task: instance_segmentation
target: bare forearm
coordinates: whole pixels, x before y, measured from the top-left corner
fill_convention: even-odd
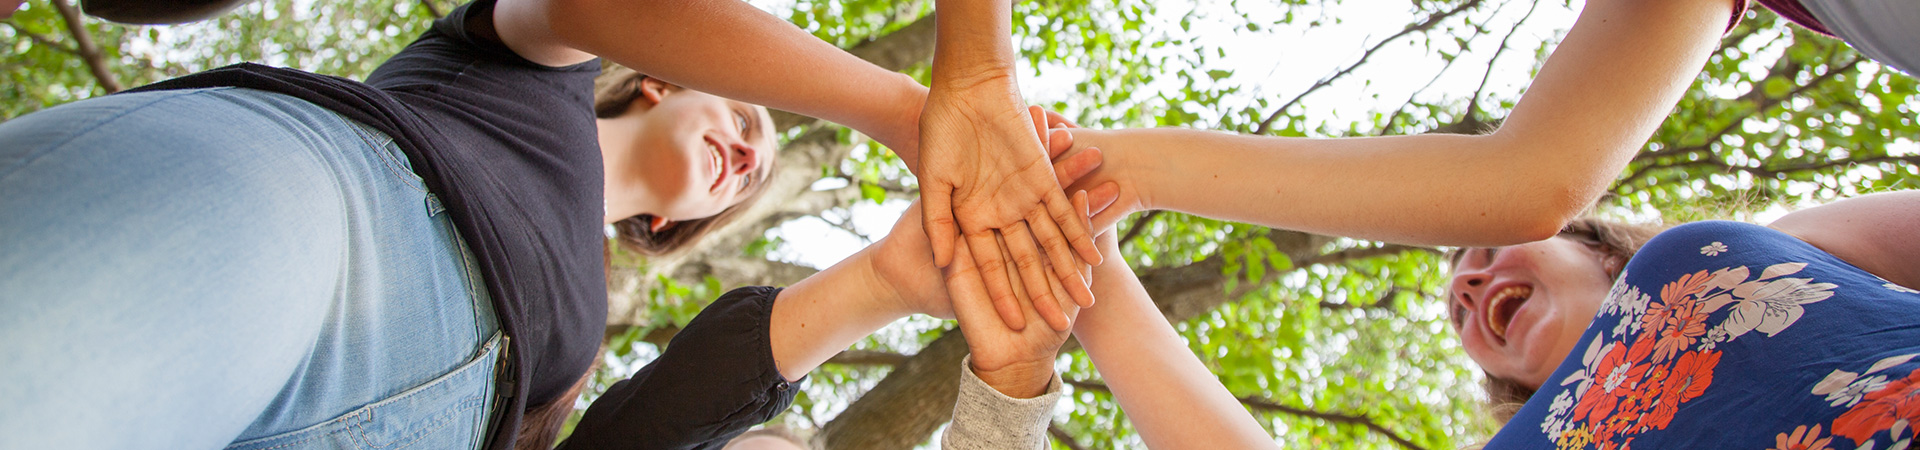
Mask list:
[[[1117,260],[1096,268],[1094,290],[1102,302],[1098,307],[1083,310],[1074,333],[1149,447],[1156,449],[1273,448],[1272,440],[1237,401],[1185,346],[1173,328],[1168,324],[1129,269]]]
[[[773,305],[770,329],[771,348],[781,374],[791,381],[799,378],[861,339],[894,321],[909,314],[872,269],[872,260],[877,244],[782,291]]]
[[[739,1],[663,0],[637,3],[617,0],[505,0],[501,4],[524,3],[530,14],[546,19],[553,43],[601,57],[684,87],[845,124],[871,136],[900,153],[913,168],[918,159],[918,115],[927,91],[908,76],[877,67],[825,42],[776,17]],[[540,39],[521,39],[536,44]]]
[[[1106,157],[1101,173],[1137,188],[1141,209],[1161,209],[1301,231],[1414,244],[1443,245],[1503,245],[1541,239],[1557,230],[1563,210],[1574,209],[1567,177],[1610,178],[1586,168],[1555,174],[1543,173],[1524,157],[1502,157],[1492,136],[1427,135],[1353,139],[1310,139],[1261,137],[1182,129],[1145,129],[1075,132],[1076,145],[1098,146]]]
[[[1593,0],[1499,130],[1486,136],[1430,135],[1336,139],[1257,137],[1179,130],[1116,131],[1075,134],[1075,146],[1096,146],[1107,152],[1108,166],[1137,164],[1144,206],[1305,231],[1414,244],[1495,246],[1545,239],[1592,204],[1615,178],[1676,103],[1716,44],[1715,37],[1730,13],[1730,2],[1719,0]]]
[[[936,87],[951,82],[971,83],[995,80],[1011,84],[1015,62],[1011,47],[1011,2],[1006,0],[937,0],[937,39],[932,75]]]

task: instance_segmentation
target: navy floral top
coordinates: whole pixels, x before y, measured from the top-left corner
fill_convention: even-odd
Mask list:
[[[1905,449],[1920,428],[1920,292],[1883,280],[1787,234],[1752,224],[1714,221],[1681,225],[1655,237],[1632,259],[1575,350],[1505,428],[1487,445],[1487,449]]]

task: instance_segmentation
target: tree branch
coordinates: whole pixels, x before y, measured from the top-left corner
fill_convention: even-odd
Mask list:
[[[907,362],[911,356],[897,353],[871,350],[846,350],[832,357],[825,362],[829,364],[865,366],[898,366]]]
[[[1278,413],[1311,418],[1339,424],[1360,426],[1385,437],[1399,445],[1411,450],[1427,450],[1427,449],[1380,424],[1371,418],[1364,415],[1326,412],[1277,404],[1269,400],[1253,397],[1238,397],[1239,402],[1256,411],[1271,413]],[[1111,393],[1112,389],[1105,384],[1080,380],[1063,378],[1063,382],[1076,388]]]
[[[78,9],[64,0],[48,0],[58,11],[76,43],[75,52],[86,64],[103,89],[109,94],[124,90],[123,86],[110,71],[103,52],[96,44],[82,21],[81,14]]]
[[[1478,113],[1478,104],[1491,77],[1492,72],[1498,60],[1509,48],[1510,39],[1516,34],[1521,26],[1537,11],[1540,1],[1535,0],[1529,8],[1528,12],[1520,18],[1502,39],[1499,47],[1489,61],[1487,70],[1483,73],[1483,77],[1470,100],[1465,113],[1471,116]]]
[[[1744,111],[1717,130],[1697,145],[1641,153],[1635,157],[1636,161],[1688,154],[1711,149],[1711,145],[1753,116],[1764,112],[1781,103],[1799,96],[1841,73],[1852,70],[1863,60],[1858,56],[1839,68],[1818,76],[1809,82],[1800,85],[1780,97],[1771,97],[1766,95],[1762,87],[1765,83],[1755,83],[1749,91],[1738,96],[1737,100],[1755,103],[1755,107]],[[1767,78],[1782,77],[1792,78],[1792,74],[1805,66],[1784,62],[1772,70]]]
[[[1447,11],[1434,15],[1419,23],[1411,24],[1399,32],[1383,40],[1364,52],[1357,61],[1333,74],[1321,79],[1307,89],[1275,109],[1272,113],[1262,120],[1250,134],[1261,135],[1268,133],[1273,122],[1289,108],[1299,102],[1305,97],[1349,74],[1369,61],[1372,56],[1388,44],[1399,38],[1415,32],[1429,30],[1444,20],[1481,4],[1485,0],[1469,0]]]
[[[1155,210],[1147,212],[1134,220],[1125,234],[1119,238],[1118,245],[1123,248],[1130,244],[1136,238],[1141,236],[1151,221],[1163,213],[1163,210]]]
[[[907,449],[920,444],[942,423],[950,419],[952,404],[957,392],[958,370],[961,359],[967,352],[964,339],[957,331],[951,330],[919,353],[909,358],[823,429],[828,449]],[[1222,257],[1216,255],[1184,266],[1145,269],[1139,277],[1156,306],[1169,321],[1180,322],[1196,317],[1223,304],[1239,299],[1256,287],[1244,285],[1226,293]],[[1285,230],[1271,230],[1267,236],[1279,251],[1298,263],[1291,270],[1273,270],[1255,286],[1275,282],[1280,276],[1318,264],[1338,264],[1353,260],[1407,251],[1434,251],[1426,248],[1394,245],[1354,248],[1325,252],[1320,251],[1335,238]],[[1078,343],[1070,340],[1064,347],[1073,349]]]
[[[820,439],[827,449],[908,449],[921,444],[942,424],[949,422],[958,391],[961,360],[968,352],[964,336],[956,329],[951,329],[901,364],[821,429]]]
[[[1778,97],[1767,96],[1764,91],[1765,78],[1756,82],[1749,92],[1739,97],[1744,101],[1754,102],[1755,106],[1744,111],[1697,144],[1683,147],[1674,147],[1658,151],[1644,152],[1634,157],[1632,163],[1644,164],[1631,170],[1615,184],[1615,193],[1621,193],[1647,176],[1651,176],[1654,169],[1709,165],[1753,173],[1757,170],[1769,177],[1780,171],[1730,166],[1714,157],[1701,160],[1657,165],[1654,160],[1711,150],[1714,144],[1752,117],[1769,110],[1783,102],[1796,98],[1844,73],[1854,72],[1864,59],[1856,55],[1846,63],[1822,74]],[[1796,69],[1780,71],[1786,73],[1771,73],[1766,79],[1771,79],[1777,76],[1791,78]]]
[[[446,16],[434,2],[434,0],[421,0],[421,4],[437,19]]]
[[[888,70],[897,72],[931,60],[934,48],[935,14],[929,14],[906,26],[880,37],[864,41],[849,48],[848,53]],[[817,119],[784,111],[770,111],[775,123],[774,129],[783,131],[815,123]]]
[[[1086,450],[1085,446],[1081,446],[1075,438],[1063,429],[1059,427],[1057,423],[1049,423],[1047,431],[1050,436],[1057,442],[1071,450]]]
[[[58,51],[78,56],[79,54],[78,50],[61,44],[51,37],[33,32],[17,24],[11,20],[8,20],[3,22],[20,35],[25,36],[36,44],[51,47]]]

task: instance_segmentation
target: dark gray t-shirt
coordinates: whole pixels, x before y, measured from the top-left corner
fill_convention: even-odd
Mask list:
[[[366,82],[252,64],[230,66],[143,87],[138,91],[228,86],[265,90],[301,98],[387,133],[407,155],[414,170],[446,206],[459,233],[474,254],[509,341],[511,369],[501,373],[503,391],[514,395],[504,406],[508,419],[495,428],[495,443],[517,430],[518,413],[528,407],[557,399],[590,367],[603,336],[607,309],[603,262],[603,175],[592,103],[593,80],[600,72],[599,61],[554,69],[528,61],[506,48],[492,32],[492,0],[480,0],[457,9],[377,69]]]

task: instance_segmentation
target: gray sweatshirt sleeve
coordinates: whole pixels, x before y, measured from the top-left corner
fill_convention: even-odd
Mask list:
[[[945,450],[1044,450],[1049,448],[1047,428],[1050,423],[1052,410],[1061,395],[1061,381],[1057,374],[1052,376],[1045,393],[1038,397],[1029,399],[1016,399],[1002,394],[977,377],[970,368],[970,356],[962,361],[962,374],[952,421],[943,436],[942,443]]]

